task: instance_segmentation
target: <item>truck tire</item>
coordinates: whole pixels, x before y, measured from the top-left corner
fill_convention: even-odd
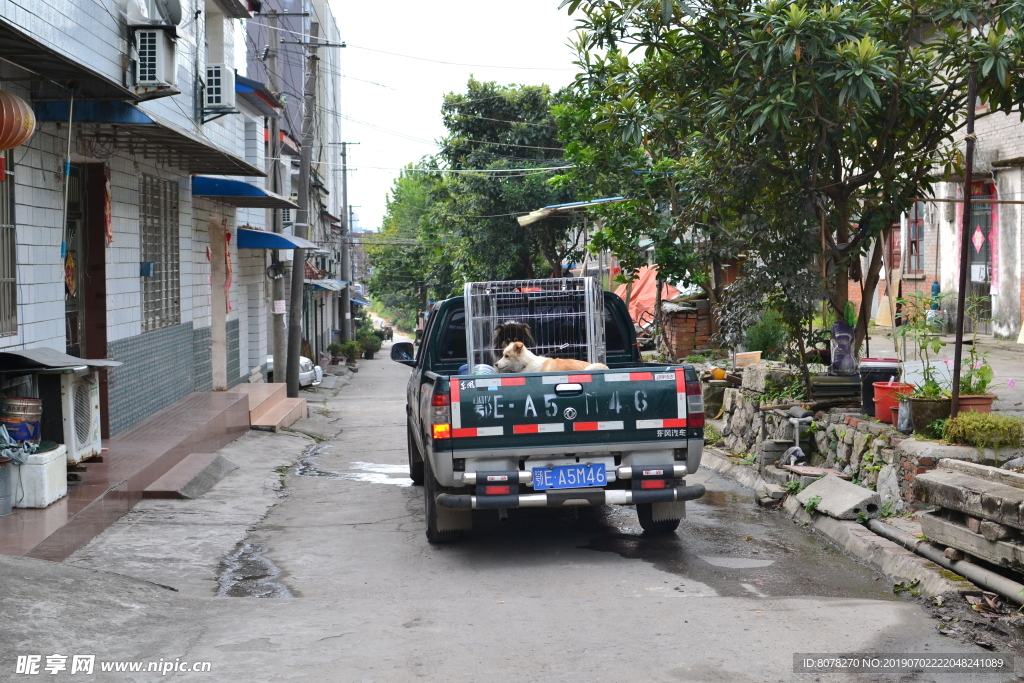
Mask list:
[[[438,509],[436,503],[436,497],[443,489],[430,470],[429,463],[423,460],[424,468],[424,492],[426,527],[426,535],[428,542],[437,544],[444,543],[453,543],[462,540],[462,530],[452,530],[438,531]]]
[[[424,462],[417,446],[415,440],[411,425],[407,425],[407,446],[408,454],[409,476],[415,486],[422,486],[424,483]]]
[[[653,504],[649,503],[638,503],[636,507],[639,523],[645,533],[653,535],[667,535],[675,532],[679,525],[681,520],[677,519],[664,520],[655,522],[653,519]]]

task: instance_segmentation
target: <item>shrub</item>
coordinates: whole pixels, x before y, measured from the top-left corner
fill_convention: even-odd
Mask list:
[[[361,352],[361,347],[356,341],[348,340],[340,344],[341,348],[341,354],[349,361],[353,361],[357,359]]]
[[[360,335],[357,339],[359,346],[363,352],[370,353],[374,353],[382,348],[382,339],[372,332],[368,334]]]
[[[946,420],[942,434],[943,439],[951,443],[970,445],[980,448],[999,448],[1003,446],[1020,446],[1024,435],[1024,423],[1021,419],[989,413],[967,412]]]
[[[340,343],[333,343],[327,346],[327,350],[335,357],[344,355],[344,346]]]
[[[779,313],[773,309],[765,309],[759,321],[746,330],[743,344],[747,351],[762,351],[767,358],[775,358],[783,351],[787,337],[787,330]]]

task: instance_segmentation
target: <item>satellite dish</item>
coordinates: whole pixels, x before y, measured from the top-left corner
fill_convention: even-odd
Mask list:
[[[171,25],[177,26],[182,21],[182,10],[180,0],[154,0],[160,8],[161,13],[166,21]]]

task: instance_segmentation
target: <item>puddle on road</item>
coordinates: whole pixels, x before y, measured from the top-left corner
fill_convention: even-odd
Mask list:
[[[219,587],[216,595],[222,597],[292,598],[292,593],[284,584],[274,581],[282,572],[273,562],[263,555],[269,550],[265,544],[244,542],[238,546],[234,552],[222,561],[223,570],[218,578]]]
[[[762,560],[739,557],[713,557],[698,555],[700,559],[716,567],[738,569],[744,569],[766,567],[774,564],[775,560]]]
[[[641,533],[633,509],[610,507],[599,514],[605,532],[593,534],[580,548],[600,552],[613,553],[625,559],[642,561],[667,574],[699,582],[724,596],[764,597],[807,596],[898,600],[885,580],[867,568],[847,558],[824,539],[808,532],[783,515],[757,507],[748,491],[715,474],[707,480],[708,491],[704,497],[687,505],[687,515],[675,535],[651,536]]]
[[[406,476],[402,477],[389,476],[395,474],[408,475],[408,469],[406,465],[399,465],[381,464],[358,461],[350,463],[350,468],[357,471],[341,472],[321,469],[318,458],[334,446],[321,444],[310,447],[302,458],[297,463],[295,473],[300,476],[320,477],[330,479],[356,481],[378,484],[387,484],[402,487],[412,487],[412,480]]]

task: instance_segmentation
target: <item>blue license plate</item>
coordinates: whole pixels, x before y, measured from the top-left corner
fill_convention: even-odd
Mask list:
[[[557,466],[550,468],[533,468],[533,489],[538,490],[604,486],[607,482],[605,464],[579,464],[577,465]]]

